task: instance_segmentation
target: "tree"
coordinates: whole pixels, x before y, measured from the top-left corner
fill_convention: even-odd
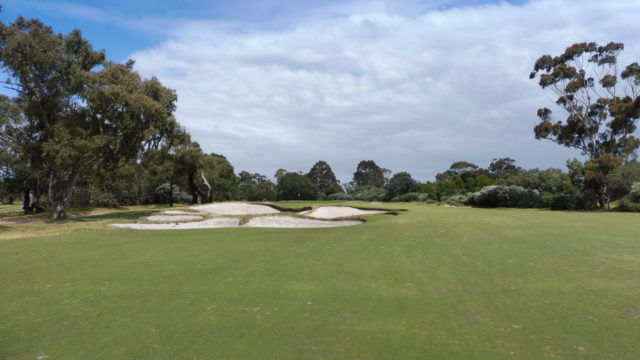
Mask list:
[[[289,172],[282,176],[277,186],[279,194],[279,199],[284,200],[313,200],[317,199],[318,187],[306,176],[293,172]]]
[[[176,123],[173,114],[177,97],[174,91],[163,87],[157,79],[144,80],[134,71],[132,60],[123,65],[106,62],[104,51],[95,51],[78,29],[67,35],[57,34],[49,27],[35,19],[29,20],[20,17],[10,25],[0,24],[0,65],[8,73],[10,86],[17,92],[17,101],[20,106],[24,119],[21,129],[29,141],[23,156],[31,163],[34,170],[46,176],[52,219],[65,217],[78,178],[96,168],[112,169],[138,156],[143,149],[155,146],[166,136],[164,130]]]
[[[383,187],[385,184],[385,172],[372,160],[363,160],[358,163],[357,169],[353,176],[353,180],[358,187],[369,185],[370,186],[379,187]]]
[[[612,170],[610,166],[621,161],[612,161],[611,157],[623,160],[634,156],[635,152],[640,145],[640,140],[634,136],[640,116],[640,64],[632,63],[619,73],[617,58],[624,47],[622,43],[611,42],[602,47],[593,42],[575,44],[567,48],[563,54],[555,57],[544,55],[537,60],[530,76],[531,80],[539,74],[539,85],[544,89],[550,89],[557,97],[556,103],[568,114],[564,121],[553,121],[551,109],[541,108],[537,113],[540,121],[534,129],[536,139],[547,139],[564,146],[578,149],[588,157],[591,181],[585,178],[585,185],[596,194],[600,206],[604,207],[607,197],[607,182],[594,179],[606,178],[607,173]]]
[[[238,175],[238,182],[239,198],[244,200],[255,201],[266,201],[264,200],[272,201],[276,200],[277,196],[276,187],[272,181],[268,180],[266,176],[256,173],[252,174],[246,171],[241,171]]]
[[[233,198],[236,190],[238,180],[234,172],[234,168],[226,158],[222,155],[212,153],[203,157],[203,171],[205,178],[210,180],[212,191],[211,198],[218,201],[229,200]]]
[[[321,192],[327,195],[338,192],[341,192],[341,188],[338,181],[335,176],[331,168],[327,162],[323,161],[317,161],[306,175],[318,188]]]
[[[490,164],[488,168],[489,174],[495,179],[501,179],[506,177],[510,177],[519,175],[523,170],[521,167],[515,165],[516,161],[514,159],[506,157],[508,158],[500,158],[498,159],[494,158]]]
[[[415,192],[417,188],[417,184],[415,180],[411,176],[408,172],[401,172],[394,175],[390,180],[387,186],[388,194],[389,198],[391,198],[411,192]]]

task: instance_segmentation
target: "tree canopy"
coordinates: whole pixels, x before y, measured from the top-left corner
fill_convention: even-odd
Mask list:
[[[16,101],[24,119],[18,124],[20,137],[13,140],[21,142],[17,155],[22,163],[30,163],[37,178],[36,183],[48,182],[48,197],[51,204],[53,218],[65,217],[78,177],[96,168],[113,168],[139,155],[145,147],[157,146],[166,135],[166,130],[175,127],[174,111],[177,97],[174,91],[166,88],[155,78],[144,80],[134,71],[132,60],[124,64],[107,63],[104,51],[95,51],[78,29],[66,35],[58,34],[38,20],[19,17],[14,23],[7,25],[0,23],[0,66],[7,72],[9,85],[17,92]],[[34,187],[25,180],[25,187]]]
[[[554,120],[550,109],[545,107],[538,110],[537,114],[540,120],[534,129],[536,139],[548,139],[564,146],[579,149],[589,158],[584,165],[584,186],[594,192],[601,207],[608,200],[606,176],[624,160],[631,160],[640,145],[640,140],[634,136],[640,116],[640,66],[635,62],[627,66],[620,73],[617,60],[619,53],[625,48],[622,43],[611,42],[605,45],[601,45],[592,42],[571,44],[560,56],[544,55],[537,60],[530,75],[531,80],[539,75],[539,85],[544,89],[550,89],[557,97],[555,103],[565,111],[567,117],[563,120]]]
[[[357,166],[356,172],[353,175],[353,180],[358,187],[362,186],[366,186],[383,187],[385,184],[384,169],[379,167],[373,160],[361,160]]]

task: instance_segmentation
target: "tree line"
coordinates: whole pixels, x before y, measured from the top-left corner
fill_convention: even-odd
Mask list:
[[[616,59],[624,45],[616,43],[599,46],[594,43],[574,44],[558,57],[542,56],[535,64],[531,78],[539,77],[542,89],[551,89],[558,97],[556,103],[568,113],[564,121],[553,121],[549,108],[538,109],[539,122],[535,129],[535,138],[551,140],[561,145],[580,149],[588,157],[585,162],[574,159],[567,162],[567,172],[557,169],[521,169],[512,158],[494,159],[486,169],[465,161],[455,162],[432,182],[418,182],[407,172],[393,173],[370,160],[359,162],[351,182],[340,185],[327,161],[317,161],[307,173],[278,169],[272,180],[265,175],[243,171],[237,174],[224,155],[204,152],[175,118],[177,94],[154,77],[145,80],[135,71],[133,60],[120,64],[108,61],[104,51],[96,51],[77,29],[64,36],[38,20],[19,17],[12,24],[0,23],[0,66],[7,75],[6,84],[16,96],[0,96],[0,201],[21,201],[25,214],[49,210],[53,219],[64,218],[70,206],[111,206],[164,203],[202,203],[227,200],[271,201],[290,200],[449,201],[481,206],[532,206],[565,209],[585,209],[604,206],[614,199],[635,199],[634,182],[640,182],[640,168],[635,158],[640,141],[633,136],[640,113],[640,66],[634,62],[619,74]]]

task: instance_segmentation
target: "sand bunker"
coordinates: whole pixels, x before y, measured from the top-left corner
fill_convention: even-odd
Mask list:
[[[319,228],[349,226],[361,224],[360,220],[329,220],[334,219],[364,215],[386,213],[381,210],[363,210],[351,207],[335,206],[326,206],[302,213],[312,218],[282,215],[276,215],[281,212],[269,206],[236,202],[226,202],[194,206],[189,208],[198,211],[168,210],[164,211],[159,214],[139,218],[142,220],[160,222],[158,223],[132,223],[110,224],[115,227],[148,230],[171,230],[217,228],[253,227],[274,228]],[[228,217],[229,215],[240,216],[256,216],[241,224],[240,218],[234,217]],[[200,221],[184,222],[183,221],[203,219],[205,212],[216,217]]]
[[[177,223],[143,224],[134,223],[122,224],[112,224],[111,226],[122,228],[127,228],[145,230],[181,230],[190,229],[223,228],[253,227],[272,228],[318,228],[331,227],[352,226],[360,224],[362,222],[349,220],[343,221],[331,221],[308,219],[290,216],[262,216],[253,218],[247,223],[240,225],[240,218],[222,217],[195,222]]]
[[[146,216],[140,217],[140,220],[150,221],[157,222],[176,222],[180,221],[199,220],[203,219],[203,216],[199,215],[166,215],[160,214],[162,215],[156,215]]]
[[[110,226],[121,228],[127,228],[145,230],[172,230],[193,229],[216,228],[220,228],[239,227],[239,219],[237,218],[220,217],[218,218],[210,219],[196,222],[176,223],[147,224],[131,223],[111,224]]]
[[[323,206],[325,207],[320,207],[309,213],[308,216],[320,219],[332,219],[364,215],[377,214],[384,213],[387,211],[375,210],[363,210],[351,207],[335,206]]]

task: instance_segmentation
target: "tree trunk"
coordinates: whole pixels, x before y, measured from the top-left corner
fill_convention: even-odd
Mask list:
[[[75,185],[79,175],[76,169],[72,169],[68,171],[51,170],[49,182],[49,197],[51,204],[51,219],[60,219],[66,217],[66,213],[71,203],[73,191],[75,189]]]
[[[173,207],[174,202],[173,197],[173,190],[174,184],[172,183],[170,183],[169,204],[170,205],[168,206]]]
[[[30,214],[32,211],[30,200],[30,189],[29,191],[28,189],[24,191],[23,198],[23,210],[25,215]]]
[[[203,181],[203,182],[207,189],[204,200],[204,202],[209,203],[212,201],[212,188],[206,178],[204,174],[203,170],[201,170],[201,178]]]

